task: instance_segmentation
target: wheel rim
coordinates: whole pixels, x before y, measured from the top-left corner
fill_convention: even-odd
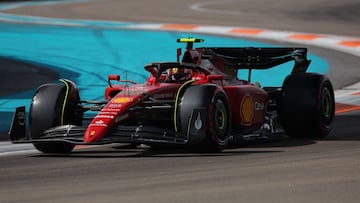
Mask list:
[[[322,112],[322,116],[324,121],[326,125],[329,125],[331,123],[333,115],[334,110],[334,106],[331,92],[329,88],[327,87],[325,87],[322,92]]]
[[[225,118],[225,114],[223,110],[221,108],[218,112],[217,110],[216,121],[217,119],[216,125],[217,123],[217,128],[222,130],[224,128]]]
[[[226,139],[227,135],[227,121],[228,123],[226,109],[225,105],[222,100],[218,99],[215,104],[214,115],[214,125],[216,136],[218,140],[223,141]]]

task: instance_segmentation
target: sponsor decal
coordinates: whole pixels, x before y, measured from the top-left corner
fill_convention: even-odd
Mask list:
[[[252,121],[254,116],[254,111],[253,100],[251,96],[249,95],[245,95],[241,103],[240,109],[241,123],[243,125],[248,126],[252,125]]]
[[[265,108],[265,103],[263,102],[255,102],[255,110],[264,110]]]
[[[25,112],[21,111],[19,112],[17,112],[18,123],[20,126],[24,126],[25,124]]]
[[[101,120],[96,120],[98,121],[94,121],[96,122],[91,124],[88,126],[95,127],[108,127],[108,125],[103,122],[105,121]]]
[[[173,98],[175,96],[174,93],[162,93],[160,94],[156,94],[152,97],[155,99],[171,98]]]
[[[99,115],[109,115],[109,114],[113,115],[117,115],[117,112],[112,112],[102,111],[97,114]],[[105,110],[107,110],[106,108]]]
[[[92,130],[94,131],[91,131],[89,137],[91,138],[95,136],[96,132],[97,131]]]
[[[108,108],[115,108],[120,109],[122,106],[122,104],[114,103],[112,103],[108,105]]]
[[[103,120],[99,120],[94,123],[98,124],[103,124],[105,122]]]
[[[112,101],[112,103],[127,103],[133,101],[133,98],[131,97],[121,97],[117,98],[114,98]]]
[[[99,120],[99,118],[112,119],[115,117],[111,115],[98,115],[94,118],[98,118]]]
[[[114,113],[115,116],[117,113],[115,113],[121,111],[121,109],[117,109],[116,107],[116,109],[108,108],[107,109],[103,109],[103,112],[107,111],[105,112],[110,113]]]
[[[131,133],[131,138],[134,139],[138,138],[140,135],[140,133],[143,127],[142,125],[139,125],[136,129],[134,133],[132,135]]]
[[[116,117],[115,122],[118,123],[128,118],[128,114],[126,114]]]
[[[144,93],[144,90],[140,89],[131,89],[125,92],[127,93],[125,94],[130,95],[138,95]]]
[[[123,91],[125,95],[126,95],[130,96],[143,94],[147,89],[146,87],[142,86],[138,86],[136,87],[132,87],[127,89]]]
[[[202,128],[203,124],[203,121],[202,123],[200,112],[198,112],[197,119],[195,121],[194,125],[195,129],[200,130]]]
[[[108,125],[106,124],[100,124],[94,123],[96,124],[91,124],[88,126],[95,127],[108,127]]]

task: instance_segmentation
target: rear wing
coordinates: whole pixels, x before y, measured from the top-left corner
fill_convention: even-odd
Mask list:
[[[295,63],[293,68],[291,74],[301,73],[305,73],[311,61],[307,59],[307,48],[257,48],[253,47],[235,48],[218,48],[204,47],[199,49],[203,50],[202,51],[202,59],[216,60],[217,57],[224,59],[230,63],[235,69],[248,69],[251,73],[251,69],[268,69],[273,67],[290,61],[294,61]]]

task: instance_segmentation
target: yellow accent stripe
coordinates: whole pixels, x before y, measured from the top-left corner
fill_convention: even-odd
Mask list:
[[[181,90],[188,84],[197,81],[195,80],[191,80],[189,81],[188,81],[183,84],[180,87],[177,92],[175,99],[174,117],[173,118],[174,120],[174,124],[175,132],[179,132],[178,131],[177,127],[178,128],[176,120],[178,119],[176,119],[177,117],[177,110],[179,98]]]
[[[64,118],[66,103],[68,96],[69,90],[69,86],[65,80],[61,79],[60,78],[60,82],[64,83],[66,87],[66,92],[64,100],[62,107],[61,118],[61,125],[64,125]]]

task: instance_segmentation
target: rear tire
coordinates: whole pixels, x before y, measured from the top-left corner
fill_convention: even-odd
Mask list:
[[[333,125],[335,106],[334,94],[332,85],[329,79],[322,75],[313,73],[307,73],[303,74],[299,74],[289,75],[284,81],[280,98],[279,117],[286,133],[289,137],[304,138],[323,138],[328,135]]]
[[[78,119],[74,119],[77,115],[74,114],[79,113],[74,109],[76,106],[80,98],[79,98],[77,90],[73,94],[72,96],[68,85],[62,84],[47,84],[38,88],[34,96],[33,97],[30,109],[29,121],[30,127],[30,135],[32,139],[42,138],[44,131],[57,126],[69,124],[82,125]],[[70,153],[76,145],[64,142],[39,142],[33,144],[36,149],[44,153]]]

